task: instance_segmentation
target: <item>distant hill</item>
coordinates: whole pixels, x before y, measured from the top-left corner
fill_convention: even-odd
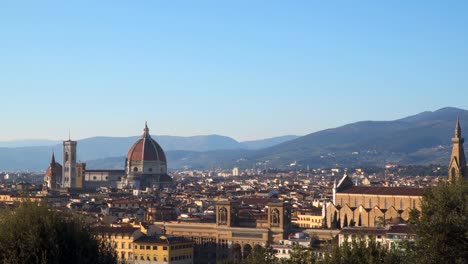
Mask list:
[[[228,168],[237,161],[238,157],[246,156],[253,150],[237,149],[235,150],[215,150],[202,152],[178,150],[174,151],[167,151],[166,153],[169,169],[193,169],[195,168],[200,169],[219,168],[217,167]],[[87,168],[92,169],[106,168],[109,169],[123,169],[125,166],[125,156],[118,157],[112,157],[87,161]]]
[[[282,143],[298,138],[300,136],[292,135],[284,135],[286,136],[275,137],[266,139],[250,141],[244,141],[240,143],[247,149],[256,150],[266,148]]]
[[[174,153],[184,153],[188,156],[183,158],[191,160],[197,164],[201,163],[207,155],[197,155],[194,153],[199,153],[208,152],[210,155],[214,151],[237,150],[250,148],[257,149],[263,146],[271,146],[278,142],[283,142],[291,136],[280,137],[262,140],[257,141],[239,142],[229,137],[217,135],[193,136],[189,137],[171,136],[161,135],[163,136],[153,136],[166,152],[179,151]],[[57,161],[62,161],[62,146],[61,142],[53,141],[29,140],[24,141],[0,142],[4,147],[0,147],[0,170],[45,170],[49,163],[52,150],[54,150]],[[77,156],[80,161],[92,161],[88,167],[103,168],[114,168],[123,166],[124,159],[121,161],[114,157],[123,157],[131,146],[140,136],[124,137],[103,137],[101,136],[78,140],[78,151]],[[175,158],[171,164],[185,164],[182,159],[180,163]],[[220,160],[226,155],[222,155],[211,158],[214,160]],[[43,146],[34,146],[41,142],[47,145]],[[22,146],[31,141],[32,146]],[[98,165],[100,161],[103,165]]]
[[[296,161],[304,166],[308,165],[316,167],[326,166],[377,165],[383,165],[387,162],[391,162],[407,164],[438,163],[444,164],[448,162],[451,145],[451,139],[454,134],[456,120],[459,116],[463,132],[468,136],[468,111],[455,108],[443,108],[433,112],[425,112],[412,116],[392,121],[364,121],[350,124],[309,134],[290,141],[260,150],[247,157],[249,162],[267,160],[276,166],[285,166],[291,162]]]
[[[287,136],[255,141],[240,142],[228,137],[216,135],[188,137],[156,136],[156,139],[167,153],[169,167],[173,169],[180,168],[203,168],[240,166],[249,169],[258,162],[270,167],[286,167],[295,162],[299,168],[312,167],[357,166],[373,165],[382,166],[387,163],[414,164],[448,164],[451,148],[451,139],[454,133],[456,118],[459,117],[462,127],[462,133],[468,137],[468,111],[455,108],[443,108],[433,112],[429,111],[392,121],[362,121],[316,132],[301,137]],[[122,138],[98,137],[80,140],[78,144],[78,159],[87,162],[89,168],[123,168],[126,152],[139,136]],[[40,147],[0,148],[0,170],[22,169],[43,170],[48,167],[52,146]],[[57,160],[61,160],[61,144],[54,146]]]

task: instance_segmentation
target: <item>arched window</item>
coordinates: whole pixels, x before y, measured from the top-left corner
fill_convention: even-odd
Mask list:
[[[136,168],[135,166],[133,169],[134,172],[137,172],[138,170],[137,166]]]
[[[227,209],[225,207],[221,207],[223,208],[220,208],[218,214],[219,212],[218,220],[219,218],[219,224],[226,224],[227,222]]]
[[[280,222],[279,210],[277,209],[273,209],[271,212],[271,225],[275,226],[279,226]]]

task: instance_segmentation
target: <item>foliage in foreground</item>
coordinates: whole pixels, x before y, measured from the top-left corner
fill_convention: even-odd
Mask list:
[[[81,220],[73,216],[48,209],[47,207],[38,205],[32,202],[23,202],[15,209],[2,211],[0,215],[0,262],[6,264],[29,264],[33,263],[50,264],[68,263],[72,264],[77,263],[89,263],[106,264],[117,263],[117,258],[116,253],[110,246],[110,245],[93,234],[88,226],[84,224]]]
[[[458,179],[451,182],[443,183],[426,191],[421,202],[421,212],[417,211],[412,212],[410,219],[410,223],[416,234],[416,243],[412,251],[414,251],[414,263],[468,263],[468,181],[462,179]]]

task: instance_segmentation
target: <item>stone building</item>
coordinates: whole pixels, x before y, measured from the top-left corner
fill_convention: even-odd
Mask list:
[[[139,195],[139,191],[154,190],[172,186],[172,179],[167,173],[167,163],[164,151],[156,141],[150,137],[148,126],[145,124],[144,132],[141,138],[136,141],[129,149],[125,163],[125,170],[112,170],[108,169],[86,170],[86,163],[81,163],[77,162],[77,142],[70,139],[63,142],[63,166],[55,162],[54,155],[44,178],[44,186],[53,189],[76,189],[94,190],[103,187],[122,189],[126,188],[136,190]]]
[[[154,223],[157,227],[163,228],[167,234],[189,238],[195,242],[195,254],[194,259],[195,263],[215,263],[220,260],[228,258],[238,264],[243,258],[247,257],[256,245],[264,246],[268,243],[278,242],[287,238],[291,230],[291,209],[289,204],[280,201],[267,203],[264,211],[255,213],[250,211],[242,210],[239,201],[218,201],[215,207],[215,220],[211,222],[179,221],[161,222]]]
[[[181,264],[193,264],[193,242],[185,238],[161,234],[156,230],[150,228],[148,229],[142,226],[138,228],[130,226],[123,227],[97,227],[96,231],[110,242],[112,247],[116,250],[117,256],[119,263],[152,264],[164,264],[168,263]]]
[[[352,180],[345,174],[338,184],[333,187],[333,201],[328,206],[325,211],[326,213],[324,222],[328,228],[335,228],[346,227],[351,225],[371,227],[380,226],[402,220],[408,220],[410,210],[414,208],[420,209],[420,200],[424,192],[424,188],[402,187],[382,187],[354,186]]]
[[[328,205],[323,216],[326,227],[333,228],[339,228],[346,227],[350,225],[370,227],[382,226],[391,223],[396,223],[400,220],[408,221],[410,210],[415,209],[420,210],[420,201],[424,192],[424,188],[400,187],[382,187],[354,186],[350,178],[345,174],[338,184],[335,183],[333,190],[333,202]],[[464,139],[461,135],[461,129],[459,121],[457,119],[454,138],[452,138],[453,147],[449,165],[448,178],[450,180],[458,177],[467,178],[468,174],[463,145]]]

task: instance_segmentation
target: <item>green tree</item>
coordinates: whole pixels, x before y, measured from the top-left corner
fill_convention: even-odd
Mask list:
[[[458,179],[452,182],[443,183],[438,186],[427,189],[421,200],[421,211],[413,210],[410,215],[410,219],[409,223],[416,233],[416,242],[414,247],[415,255],[415,262],[420,263],[467,263],[468,259],[468,209],[467,205],[468,195],[468,184],[466,180]]]
[[[290,253],[290,257],[287,262],[287,263],[294,264],[313,264],[317,262],[317,260],[314,253],[310,247],[305,247],[298,244],[294,244]]]
[[[117,258],[115,250],[108,243],[92,233],[89,227],[83,223],[80,219],[66,213],[54,211],[32,202],[25,202],[18,204],[17,208],[10,210],[3,210],[0,215],[0,259],[1,263],[8,264],[39,263],[44,264],[77,263],[99,263],[97,264],[117,263]]]
[[[335,245],[329,253],[325,255],[325,257],[322,263],[329,264],[340,264],[344,263],[349,264],[361,264],[365,263],[370,264],[397,264],[402,263],[403,257],[398,251],[389,248],[377,242],[374,237],[366,238],[362,235],[357,237],[352,237],[351,242],[346,238],[341,246]]]
[[[271,246],[272,245],[267,245],[263,247],[259,245],[255,245],[252,250],[252,251],[249,255],[244,261],[243,263],[248,264],[272,264],[279,263],[278,259],[275,255]]]

